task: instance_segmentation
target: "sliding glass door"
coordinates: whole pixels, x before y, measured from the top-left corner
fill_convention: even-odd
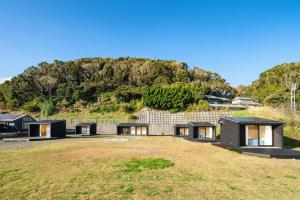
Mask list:
[[[213,127],[200,127],[198,128],[199,138],[204,138],[213,139]]]
[[[245,128],[246,138],[245,136],[247,146],[272,146],[273,144],[273,139],[272,126],[254,125],[247,125]]]
[[[267,145],[271,146],[273,142],[271,141],[273,141],[272,126],[259,126],[259,134],[260,138],[259,143],[261,145]]]

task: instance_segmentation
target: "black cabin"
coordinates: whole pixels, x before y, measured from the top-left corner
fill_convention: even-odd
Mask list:
[[[215,140],[216,134],[216,127],[215,125],[208,122],[190,122],[189,125],[189,135],[191,139],[208,140]]]
[[[283,125],[284,123],[267,119],[260,118],[254,117],[225,117],[220,119],[221,129],[221,144],[227,146],[235,148],[246,147],[274,147],[283,148]]]
[[[148,135],[148,129],[149,125],[144,123],[121,123],[117,125],[117,134],[120,135]]]
[[[55,138],[64,138],[66,135],[66,121],[64,120],[41,120],[43,121],[38,121],[29,123],[28,136],[31,137],[36,137]]]
[[[75,130],[75,134],[88,135],[96,135],[97,129],[97,124],[95,123],[79,123],[78,125],[77,123]]]
[[[28,129],[28,123],[35,121],[31,116],[27,115],[22,115],[4,114],[0,114],[0,132],[26,132]]]
[[[175,124],[174,127],[174,135],[177,136],[181,136],[186,137],[184,136],[189,136],[189,124]]]

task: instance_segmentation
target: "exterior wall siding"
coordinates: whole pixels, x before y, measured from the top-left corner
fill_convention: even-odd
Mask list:
[[[283,138],[283,125],[276,125],[278,126],[274,126],[272,127],[273,131],[273,138],[274,136],[273,140],[274,146],[275,147],[283,148],[284,145],[283,144],[284,139]]]
[[[221,144],[226,146],[235,147],[240,147],[240,134],[239,136],[240,130],[240,125],[237,123],[236,123],[223,119],[223,123],[221,126]]]

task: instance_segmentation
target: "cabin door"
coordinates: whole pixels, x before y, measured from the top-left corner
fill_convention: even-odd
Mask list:
[[[41,124],[40,127],[40,137],[50,137],[50,125]]]

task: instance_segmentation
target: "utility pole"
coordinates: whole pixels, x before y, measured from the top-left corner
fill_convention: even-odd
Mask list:
[[[296,93],[297,85],[296,83],[292,83],[291,86],[291,111],[295,112],[296,110],[296,99],[295,101],[296,97]]]

